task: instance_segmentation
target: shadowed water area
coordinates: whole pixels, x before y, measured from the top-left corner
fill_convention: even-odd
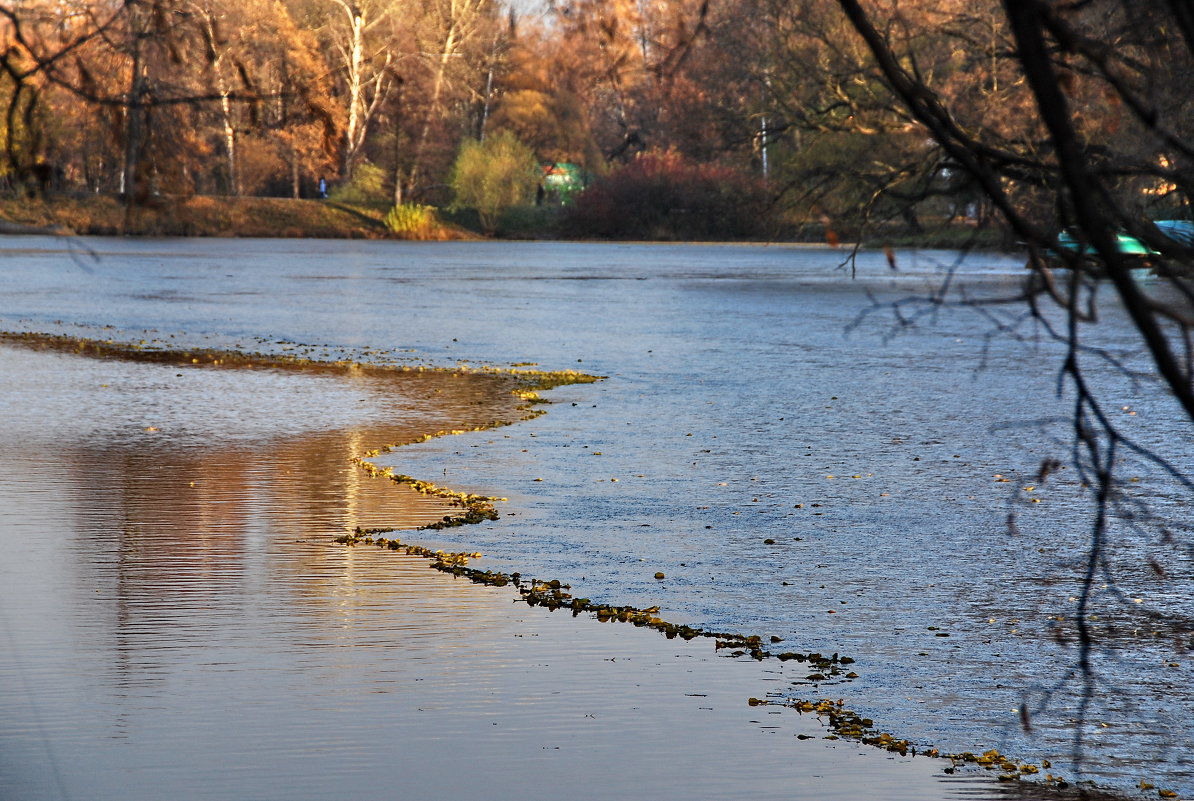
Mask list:
[[[849,654],[858,677],[814,678],[806,664],[717,658],[709,645],[511,604],[513,594],[443,576],[400,554],[332,545],[334,534],[357,525],[416,525],[442,516],[443,504],[362,472],[347,460],[379,445],[521,416],[507,386],[488,377],[202,367],[103,360],[5,347],[4,481],[5,720],[2,774],[51,798],[82,796],[75,781],[91,773],[150,798],[163,779],[202,783],[217,798],[257,780],[255,797],[321,797],[348,780],[362,792],[399,782],[403,797],[457,797],[468,789],[509,797],[525,785],[570,786],[579,797],[633,796],[725,798],[744,780],[762,797],[925,797],[997,793],[999,786],[935,782],[943,764],[919,759],[897,776],[883,752],[794,738],[825,733],[790,709],[745,706],[745,698],[840,698],[893,734],[946,751],[998,749],[1023,761],[1053,760],[1053,772],[1128,787],[1142,779],[1190,791],[1188,643],[1148,624],[1140,609],[1188,610],[1188,553],[1166,548],[1149,529],[1117,529],[1122,569],[1098,600],[1113,650],[1100,654],[1097,691],[1082,717],[1084,764],[1070,762],[1081,699],[1071,621],[1089,506],[1073,471],[1035,481],[1041,458],[1067,456],[1066,400],[1054,397],[1061,348],[1044,336],[1017,343],[974,310],[945,311],[906,327],[883,304],[929,292],[956,254],[900,254],[899,273],[865,253],[852,280],[834,250],[726,246],[9,240],[3,243],[2,327],[176,348],[221,348],[369,362],[477,363],[583,369],[607,380],[552,390],[543,418],[406,446],[372,461],[461,490],[503,497],[500,521],[403,537],[435,547],[485,552],[478,565],[568,582],[575,596],[650,607],[673,622],[784,639],[779,649]],[[1181,466],[1191,463],[1180,415],[1152,391],[1094,359],[1090,369],[1131,432]],[[1158,469],[1127,461],[1133,493],[1186,534],[1185,497]],[[971,296],[1009,295],[1022,279],[1016,260],[970,255],[957,278]],[[1093,337],[1131,365],[1129,329],[1110,306]],[[1140,566],[1159,555],[1169,568],[1163,579]],[[1015,710],[1026,701],[1033,711],[1031,732]],[[466,778],[456,758],[478,767]]]

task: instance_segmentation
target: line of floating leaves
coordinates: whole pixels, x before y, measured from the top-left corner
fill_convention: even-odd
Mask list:
[[[966,752],[948,754],[932,748],[918,752],[911,742],[878,730],[872,721],[845,707],[843,700],[822,699],[817,701],[796,699],[772,700],[751,697],[748,701],[749,706],[782,706],[795,709],[801,713],[813,713],[824,722],[831,733],[824,738],[834,740],[842,738],[881,748],[903,756],[918,755],[950,760],[952,766],[945,768],[945,773],[953,773],[957,766],[971,764],[991,771],[999,770],[999,780],[1014,781],[1026,776],[1038,776],[1042,770],[1048,770],[1052,765],[1047,759],[1038,764],[1018,762],[993,749],[978,754]],[[1044,783],[1062,788],[1068,787],[1069,783],[1062,777],[1045,772]],[[808,735],[797,735],[802,739],[809,739]],[[1163,793],[1162,797],[1174,797]]]
[[[519,572],[507,573],[468,567],[469,559],[483,556],[478,552],[446,552],[375,535],[393,533],[393,528],[357,528],[351,533],[335,538],[336,542],[350,546],[363,544],[431,559],[431,568],[481,584],[498,587],[513,585],[527,605],[569,611],[576,617],[583,612],[591,613],[601,622],[622,622],[658,630],[670,639],[679,637],[687,641],[699,637],[714,638],[716,650],[731,649],[729,656],[748,656],[760,661],[772,657],[782,661],[796,660],[824,672],[808,677],[822,680],[842,674],[842,666],[852,665],[856,660],[835,653],[828,657],[819,653],[773,652],[764,649],[760,636],[710,631],[696,627],[670,623],[658,617],[659,607],[639,608],[598,603],[586,598],[575,598],[568,592],[571,586],[558,580],[524,579]],[[1015,761],[992,749],[977,755],[971,752],[944,754],[935,748],[918,751],[910,741],[878,730],[872,721],[845,707],[843,700],[771,700],[751,697],[748,701],[749,706],[772,705],[790,707],[801,713],[815,713],[831,732],[825,739],[848,739],[905,756],[918,755],[951,760],[944,772],[953,773],[957,765],[970,764],[989,770],[1000,770],[1000,781],[1012,781],[1029,776],[1037,776],[1052,765],[1047,759],[1037,764]],[[1044,783],[1062,788],[1070,786],[1064,777],[1045,772]],[[1160,791],[1161,798],[1174,798],[1170,791]],[[851,671],[844,677],[855,678],[859,675]],[[772,643],[781,642],[780,638],[771,637]]]
[[[489,520],[496,520],[499,516],[493,505],[494,501],[502,499],[456,491],[406,475],[395,473],[391,467],[382,468],[359,457],[354,457],[352,461],[372,476],[387,478],[397,483],[406,484],[419,493],[446,499],[453,505],[460,507],[465,511],[458,514],[445,516],[439,521],[420,527],[420,530],[441,529]],[[353,538],[362,532],[374,534],[373,530],[363,530],[358,528],[355,533],[336,538],[336,541],[351,545],[360,540]],[[386,532],[392,529],[381,529]]]
[[[432,559],[431,568],[485,585],[502,587],[513,584],[528,605],[544,607],[551,611],[564,610],[573,614],[590,613],[600,622],[622,622],[658,630],[670,639],[678,637],[688,641],[699,637],[714,639],[716,651],[728,649],[729,657],[747,656],[759,660],[775,657],[782,661],[794,660],[807,664],[818,672],[808,677],[813,681],[824,681],[832,677],[856,678],[858,674],[845,669],[856,661],[847,656],[792,652],[774,653],[765,648],[761,636],[712,631],[682,624],[675,624],[658,617],[659,606],[640,608],[596,602],[588,598],[577,598],[570,593],[571,587],[557,579],[547,581],[523,577],[520,572],[505,573],[468,567],[469,558],[480,558],[480,553],[442,551],[403,542],[399,539],[376,535],[392,533],[395,529],[379,528],[357,528],[353,532],[335,538],[335,542],[351,546],[362,544]],[[421,527],[425,529],[463,524],[445,521]],[[772,644],[780,642],[780,638],[771,637]]]

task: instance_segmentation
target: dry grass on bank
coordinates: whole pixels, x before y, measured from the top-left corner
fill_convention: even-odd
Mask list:
[[[314,200],[279,198],[248,198],[197,196],[186,198],[154,197],[143,207],[135,209],[128,227],[124,203],[119,197],[94,195],[54,195],[46,199],[0,198],[0,221],[23,226],[44,227],[56,226],[83,235],[189,236],[240,237],[397,238],[384,225],[385,209]],[[441,239],[471,238],[469,232],[446,227]]]

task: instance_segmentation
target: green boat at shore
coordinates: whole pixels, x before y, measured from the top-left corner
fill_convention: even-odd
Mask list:
[[[1057,238],[1058,250],[1049,253],[1050,266],[1059,267],[1067,266],[1065,255],[1078,255],[1089,264],[1101,269],[1102,261],[1090,243],[1080,241],[1069,231],[1062,231]],[[1133,268],[1133,272],[1148,272],[1153,268],[1155,259],[1162,254],[1134,236],[1125,232],[1118,232],[1116,236],[1116,247],[1119,254],[1129,257],[1138,264]],[[1177,244],[1189,248],[1194,248],[1194,222],[1168,219],[1152,221],[1160,233]]]

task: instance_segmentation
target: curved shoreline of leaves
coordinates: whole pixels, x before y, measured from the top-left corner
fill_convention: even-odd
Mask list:
[[[480,552],[448,552],[385,536],[397,528],[357,528],[353,532],[334,538],[334,542],[348,546],[366,545],[430,559],[430,568],[494,588],[513,586],[527,606],[540,606],[552,611],[568,611],[575,617],[586,612],[600,622],[621,622],[658,631],[669,639],[679,638],[689,641],[700,637],[713,639],[715,650],[728,656],[807,663],[812,671],[805,680],[816,685],[833,680],[847,681],[859,677],[849,666],[856,662],[848,656],[768,650],[761,636],[709,630],[670,622],[658,616],[659,606],[643,608],[601,602],[571,595],[571,586],[557,579],[545,580],[524,577],[520,572],[507,573],[468,566],[469,560],[483,557]],[[944,753],[933,747],[918,749],[911,741],[877,729],[873,720],[845,707],[844,699],[751,698],[747,699],[750,706],[781,706],[816,715],[830,732],[823,739],[853,741],[904,756],[922,756],[950,761],[946,774],[968,767],[994,772],[1001,783],[1030,779],[1061,794],[1076,792],[1083,799],[1124,797],[1113,792],[1091,795],[1094,786],[1084,781],[1077,786],[1063,776],[1050,773],[1051,762],[1045,758],[1038,764],[1019,761],[992,748],[978,754],[972,752]],[[372,475],[408,485],[420,493],[448,499],[465,510],[415,530],[434,530],[499,518],[492,503],[506,499],[462,493],[379,467],[360,457],[352,460]],[[1176,791],[1158,789],[1159,798],[1177,798]],[[455,430],[425,436],[422,441],[441,436],[467,432]],[[365,455],[370,456],[399,447],[391,445]],[[1141,790],[1157,789],[1150,782],[1141,781]],[[768,647],[782,642],[782,638],[771,636]],[[812,739],[807,735],[797,735],[801,739]]]
[[[807,663],[814,672],[809,679],[856,678],[858,674],[848,668],[856,661],[848,656],[768,650],[761,636],[715,631],[669,622],[659,617],[659,606],[643,608],[605,603],[572,596],[569,585],[557,579],[545,580],[524,577],[520,572],[507,573],[470,567],[469,560],[483,557],[480,552],[452,552],[435,549],[385,536],[396,531],[391,528],[358,528],[333,540],[347,546],[366,545],[430,559],[430,568],[488,586],[501,587],[513,586],[528,606],[540,606],[552,611],[568,611],[575,617],[587,612],[600,622],[620,622],[653,629],[670,639],[713,638],[716,651],[726,650],[728,656]],[[1050,772],[1051,764],[1047,759],[1037,764],[1019,761],[991,749],[978,754],[972,752],[944,753],[935,748],[918,749],[911,741],[877,729],[873,720],[847,708],[843,699],[822,698],[818,700],[788,698],[762,699],[751,697],[747,703],[751,706],[780,706],[796,710],[800,714],[814,713],[829,732],[824,739],[853,741],[904,756],[920,756],[950,761],[944,772],[950,774],[967,766],[997,773],[997,778],[1004,782],[1033,779],[1055,790],[1078,789],[1089,798],[1090,786],[1076,787],[1064,777]],[[488,502],[498,500],[454,492],[404,476],[390,478],[441,497]],[[1174,798],[1172,791],[1158,790],[1160,798]],[[417,530],[443,528],[441,524],[430,524]],[[781,638],[771,637],[768,645],[777,645]],[[797,735],[801,739],[812,739],[807,735]],[[1154,789],[1145,781],[1144,789]]]
[[[513,586],[528,606],[542,606],[550,611],[565,610],[574,614],[590,613],[600,622],[621,622],[654,629],[671,639],[692,640],[699,637],[714,639],[716,651],[727,649],[730,657],[746,656],[761,661],[768,658],[806,663],[819,673],[814,674],[819,681],[831,677],[854,678],[858,675],[847,669],[856,660],[835,653],[827,657],[819,653],[775,652],[765,649],[763,638],[757,635],[715,631],[666,621],[658,616],[659,606],[643,608],[605,603],[571,595],[571,586],[557,579],[545,580],[524,577],[520,572],[506,573],[469,567],[469,559],[482,557],[478,552],[447,552],[405,542],[397,538],[380,536],[396,530],[388,528],[357,528],[353,532],[334,538],[335,542],[350,546],[362,544],[432,559],[431,568],[481,584],[498,587]],[[475,511],[477,519],[494,519],[485,515],[491,501],[498,499],[453,492],[406,476],[392,475],[391,480],[410,485],[419,491],[456,500],[467,510],[463,515],[452,517],[454,521]],[[443,522],[423,526],[416,530],[438,529],[464,522]],[[770,645],[781,642],[780,638],[772,637]]]

